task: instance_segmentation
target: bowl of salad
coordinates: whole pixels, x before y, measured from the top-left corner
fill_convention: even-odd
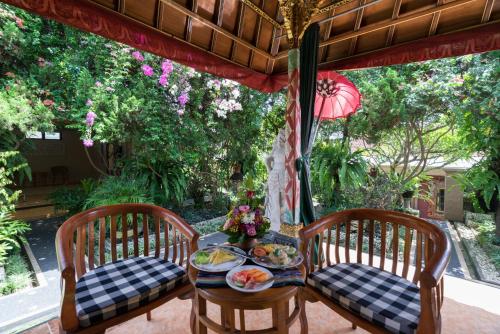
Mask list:
[[[274,277],[272,273],[267,269],[259,266],[251,265],[245,265],[234,268],[227,273],[226,277],[226,281],[229,286],[230,287],[238,291],[247,293],[252,292],[256,292],[263,291],[269,288],[273,285]]]

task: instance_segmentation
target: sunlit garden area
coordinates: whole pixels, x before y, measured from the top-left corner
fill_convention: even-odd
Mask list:
[[[268,217],[274,190],[283,181],[277,171],[280,140],[284,143],[287,88],[269,94],[233,81],[187,67],[176,62],[24,11],[0,2],[0,333],[21,332],[59,316],[61,258],[56,258],[56,232],[65,220],[86,210],[118,204],[145,203],[167,209],[183,218],[206,243],[221,243],[222,230],[235,242],[244,242],[230,233],[233,219],[244,220],[247,210],[256,225],[244,231],[245,237],[263,237],[270,229],[277,234],[281,231]],[[348,209],[367,208],[390,210],[422,218],[440,227],[451,242],[451,260],[445,275],[498,291],[500,282],[500,50],[483,53],[359,70],[339,71],[361,94],[360,106],[344,117],[316,121],[310,157],[310,180],[314,217],[319,218]],[[160,227],[147,234],[147,218],[139,218],[141,240],[137,241],[137,217],[123,215],[118,222],[118,239],[128,241],[126,234],[135,232],[134,248],[159,252],[158,245],[177,239],[166,231],[160,238]],[[370,254],[383,243],[406,259],[410,250],[392,239],[386,241],[385,235],[370,236]],[[341,226],[336,241],[349,248],[349,233],[357,234],[357,250],[363,239],[359,221],[355,231]],[[82,244],[93,241],[94,226],[86,239],[84,232]],[[401,229],[398,236],[413,242]],[[374,254],[384,257],[385,250]],[[499,314],[490,316],[498,322]]]

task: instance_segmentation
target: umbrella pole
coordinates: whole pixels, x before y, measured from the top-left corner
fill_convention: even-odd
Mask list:
[[[326,98],[324,95],[322,101],[321,105],[320,112],[318,116],[318,120],[315,128],[314,131],[311,144],[311,147],[313,147],[319,128],[321,124],[321,118],[323,111],[324,106],[326,99]]]

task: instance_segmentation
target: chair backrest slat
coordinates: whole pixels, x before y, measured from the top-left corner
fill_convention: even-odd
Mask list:
[[[340,263],[340,253],[339,249],[340,245],[340,227],[338,224],[336,227],[336,232],[335,249],[335,253],[336,263]]]
[[[139,236],[138,227],[137,214],[135,211],[132,216],[133,232],[133,242],[134,252],[134,256],[139,256]]]
[[[417,283],[420,277],[420,273],[422,268],[422,233],[419,231],[417,231],[416,244],[415,268],[415,271],[413,279],[413,283]]]
[[[79,278],[86,273],[85,262],[85,252],[86,246],[85,248],[86,238],[86,230],[87,226],[86,225],[82,225],[77,228],[76,251],[76,257],[75,261],[77,277]]]
[[[397,268],[399,257],[399,225],[393,222],[392,227],[392,273],[395,274],[397,270]]]
[[[384,270],[385,266],[386,248],[387,228],[387,224],[384,220],[380,222],[381,226],[381,232],[380,251],[380,264],[379,268],[383,270]]]
[[[159,257],[160,255],[161,246],[160,243],[160,217],[156,216],[154,218],[155,240],[155,257]]]
[[[331,228],[328,228],[327,233],[326,250],[326,262],[327,266],[331,266],[330,250],[331,242]]]
[[[179,265],[183,266],[182,265],[184,260],[184,242],[183,237],[181,233],[180,232],[178,236],[179,238],[179,250],[180,248],[179,255]]]
[[[322,232],[319,234],[318,241],[319,239],[318,252],[318,263],[319,269],[321,269],[323,268],[324,256],[323,246],[324,240],[324,232]]]
[[[315,242],[311,241],[308,246],[309,246],[309,250],[308,255],[309,253],[309,258],[311,259],[309,262],[309,271],[314,271],[314,262],[315,246]]]
[[[360,219],[357,224],[357,244],[356,248],[357,252],[357,263],[362,263],[363,243],[363,221],[364,220]]]
[[[95,221],[93,221],[88,224],[88,260],[89,270],[93,270],[95,268],[94,263],[94,246],[95,248],[94,241],[95,236],[94,225]]]
[[[143,214],[143,230],[144,250],[144,254],[145,256],[149,256],[149,231],[148,220],[148,216],[147,214]]]
[[[169,234],[170,224],[166,221],[165,220],[164,232],[165,246],[165,250],[164,259],[167,260],[169,259],[169,251],[170,245]]]
[[[345,240],[344,244],[345,250],[345,261],[346,263],[350,263],[350,238],[351,222],[349,221],[348,220],[345,224]]]
[[[369,265],[372,266],[373,266],[374,246],[374,242],[375,226],[373,218],[372,220],[371,218],[369,222],[368,233],[369,241],[368,245],[369,261]]]
[[[177,240],[177,235],[175,227],[172,226],[172,237],[173,243],[172,241],[173,246],[172,259],[171,261],[175,263],[177,259],[177,253],[178,249]]]
[[[116,261],[117,259],[117,220],[115,215],[112,215],[111,218],[110,232],[111,250],[111,255],[112,261]]]
[[[406,225],[405,230],[405,240],[404,247],[403,264],[402,277],[407,278],[410,264],[410,256],[412,244],[412,229]]]
[[[122,255],[124,259],[128,258],[128,224],[127,219],[128,219],[127,215],[124,211],[121,216],[122,230]]]
[[[99,220],[99,265],[103,265],[106,261],[105,254],[105,250],[106,230],[106,218],[104,217],[100,217]]]

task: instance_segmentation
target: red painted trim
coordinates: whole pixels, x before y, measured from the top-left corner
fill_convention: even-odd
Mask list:
[[[395,46],[385,49],[343,60],[335,61],[320,66],[319,70],[348,70],[410,63],[443,58],[452,57],[495,50],[500,49],[500,23],[493,23],[487,25],[453,33],[442,35],[434,36]]]

